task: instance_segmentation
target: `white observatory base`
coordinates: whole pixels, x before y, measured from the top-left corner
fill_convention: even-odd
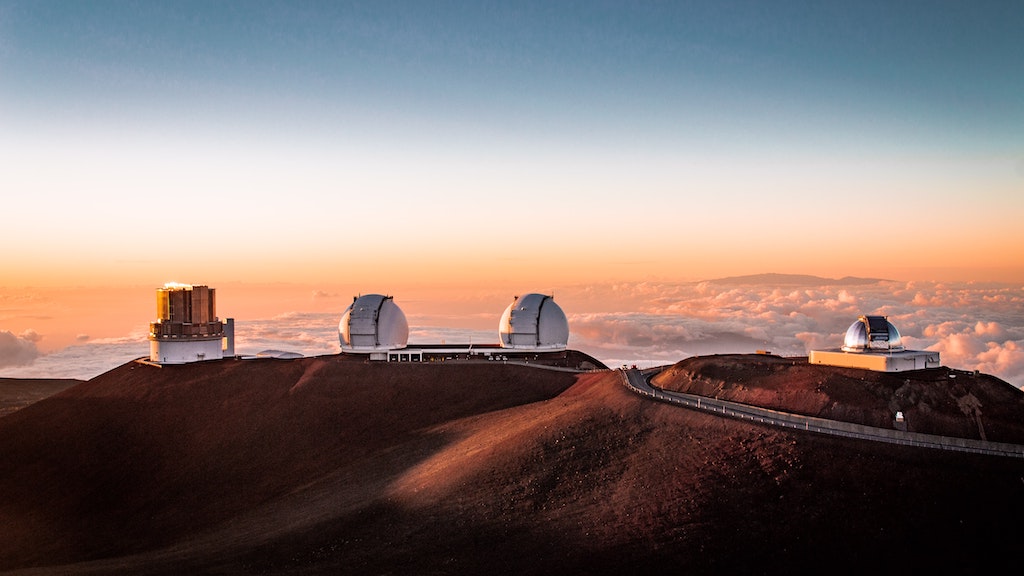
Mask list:
[[[840,350],[829,350],[821,351],[811,350],[809,354],[808,363],[863,369],[886,372],[897,372],[940,367],[940,356],[938,352],[908,350],[888,352],[847,352]]]
[[[166,364],[178,364],[206,360],[223,359],[222,338],[218,337],[214,339],[200,339],[194,338],[174,340],[150,340],[150,361]]]

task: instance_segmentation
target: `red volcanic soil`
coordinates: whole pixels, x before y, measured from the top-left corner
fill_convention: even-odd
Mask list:
[[[51,395],[83,382],[75,379],[32,379],[0,378],[0,417],[4,416]]]
[[[40,574],[404,574],[693,573],[923,572],[975,573],[1018,558],[1024,500],[1024,460],[888,445],[760,426],[651,401],[628,392],[617,372],[570,373],[494,363],[370,364],[323,357],[292,360],[228,360],[162,368],[131,363],[0,419],[0,572],[38,567]]]
[[[808,364],[805,357],[784,358],[770,355],[715,355],[685,359],[652,378],[652,383],[667,390],[704,395],[779,410],[885,428],[893,428],[896,411],[903,412],[907,431],[992,441],[1024,444],[1024,392],[1008,383],[990,375],[940,368],[897,373],[891,373]]]

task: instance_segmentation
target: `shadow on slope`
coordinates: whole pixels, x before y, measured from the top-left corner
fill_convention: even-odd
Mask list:
[[[0,567],[76,562],[152,550],[212,530],[294,494],[310,492],[320,483],[340,484],[330,503],[341,508],[371,506],[380,484],[437,449],[443,438],[420,430],[449,420],[549,398],[573,384],[573,375],[513,366],[369,364],[331,359],[228,361],[158,368],[132,362],[0,420],[0,450],[8,464],[0,473]],[[264,539],[318,519],[296,513],[274,518],[263,516],[255,534],[238,529],[240,539]]]

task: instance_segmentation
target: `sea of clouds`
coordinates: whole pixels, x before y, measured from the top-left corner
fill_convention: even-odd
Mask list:
[[[663,283],[651,282],[599,285],[561,290],[557,300],[568,315],[571,333],[569,347],[586,352],[612,367],[624,364],[647,366],[670,364],[690,356],[723,353],[746,353],[762,350],[785,356],[805,356],[809,350],[840,347],[846,330],[861,314],[885,315],[900,330],[907,348],[940,351],[942,365],[992,374],[1018,386],[1024,386],[1024,287],[992,284],[882,281],[863,284],[797,283],[789,285],[744,284],[716,281],[696,283]],[[149,355],[143,326],[139,332],[120,338],[88,341],[43,355],[36,346],[39,337],[30,331],[20,334],[0,331],[0,376],[88,379],[140,356]],[[267,350],[291,351],[309,356],[338,354],[337,326],[338,314],[293,312],[266,319],[236,319],[236,353],[253,354]],[[497,331],[417,325],[417,317],[410,316],[410,343],[496,343]]]
[[[639,283],[620,286],[615,290],[628,292],[636,306],[633,311],[573,315],[570,322],[578,347],[613,365],[621,362],[665,363],[696,355],[763,350],[786,356],[802,356],[812,349],[839,348],[848,327],[862,314],[885,315],[897,327],[907,348],[940,351],[942,365],[993,374],[1018,386],[1024,385],[1024,287],[989,284],[878,281],[869,284],[764,286],[709,282],[678,284]]]

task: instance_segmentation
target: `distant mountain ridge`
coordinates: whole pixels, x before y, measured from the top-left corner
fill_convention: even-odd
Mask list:
[[[847,276],[837,279],[826,278],[812,275],[771,273],[736,276],[709,280],[706,281],[713,284],[728,284],[753,285],[757,284],[795,286],[850,286],[875,284],[888,280],[882,279]]]

